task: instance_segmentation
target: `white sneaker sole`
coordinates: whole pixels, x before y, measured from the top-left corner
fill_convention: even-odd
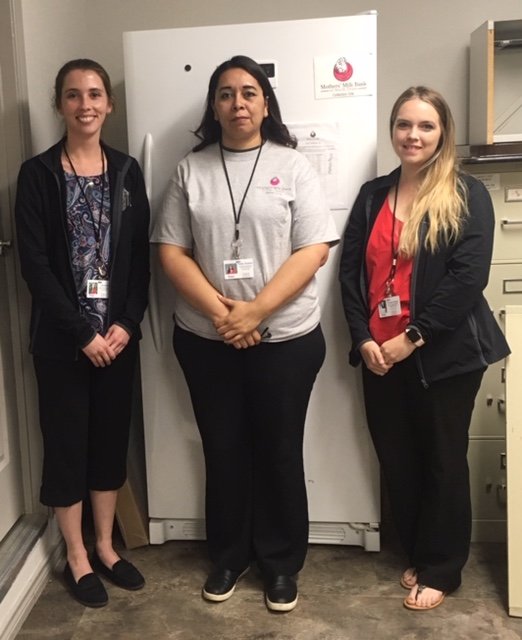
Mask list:
[[[223,594],[215,594],[207,592],[204,588],[202,591],[203,598],[209,601],[216,602],[222,602],[230,598],[233,594],[235,590],[235,584],[229,591]]]
[[[225,601],[230,598],[233,594],[235,590],[237,584],[242,577],[248,572],[250,567],[247,567],[238,577],[235,583],[227,593],[221,594],[216,594],[206,591],[203,587],[202,592],[203,598],[209,601],[214,602],[221,602]]]
[[[273,611],[286,612],[293,610],[296,606],[298,599],[298,595],[292,602],[284,603],[279,603],[270,601],[265,595],[265,599],[267,608]]]

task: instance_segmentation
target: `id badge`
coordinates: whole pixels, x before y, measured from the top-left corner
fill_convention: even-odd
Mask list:
[[[396,295],[385,297],[379,304],[379,317],[383,318],[401,315],[401,304],[400,297]]]
[[[234,260],[223,260],[224,276],[225,280],[245,279],[254,277],[254,263],[253,259],[238,259]]]
[[[107,299],[109,290],[109,280],[93,279],[88,279],[87,282],[86,298],[94,298]]]

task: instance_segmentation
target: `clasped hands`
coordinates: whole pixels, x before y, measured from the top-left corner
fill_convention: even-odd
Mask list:
[[[237,349],[243,349],[255,346],[261,342],[262,338],[258,328],[263,319],[255,300],[249,301],[234,300],[218,294],[218,298],[227,309],[226,315],[221,316],[212,320],[217,332],[223,339],[225,343],[231,345]]]
[[[110,365],[123,350],[127,344],[130,338],[129,333],[119,325],[113,324],[104,336],[98,333],[82,350],[94,366],[99,367],[104,367]]]
[[[386,341],[380,346],[373,340],[363,343],[359,349],[367,368],[375,374],[383,376],[392,368],[394,364],[406,359],[416,348],[414,344],[408,339],[405,333],[401,333],[393,338]]]

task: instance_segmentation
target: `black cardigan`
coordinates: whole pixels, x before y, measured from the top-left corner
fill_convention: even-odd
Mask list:
[[[467,198],[469,215],[465,219],[461,235],[457,241],[441,246],[434,254],[426,250],[423,243],[429,222],[427,214],[420,229],[420,248],[414,259],[410,297],[410,322],[420,330],[426,344],[414,352],[421,380],[425,385],[436,380],[484,368],[509,354],[509,347],[483,295],[488,280],[493,246],[494,212],[489,194],[483,184],[472,176],[462,175],[468,190]],[[373,225],[391,186],[398,182],[399,168],[390,174],[371,181],[363,185],[353,206],[345,233],[340,266],[340,276],[343,306],[352,337],[350,363],[355,366],[362,360],[359,350],[361,343],[372,338],[369,329],[369,314],[367,300],[367,277],[365,263],[366,246]]]
[[[19,172],[15,210],[18,246],[23,277],[27,282],[32,298],[30,334],[30,350],[35,355],[62,360],[78,359],[79,351],[95,337],[95,331],[81,314],[72,270],[66,220],[66,186],[60,159],[62,146],[61,141],[45,152],[24,162]],[[109,289],[108,323],[120,325],[138,338],[142,337],[139,326],[147,305],[150,274],[149,261],[148,230],[150,214],[142,173],[136,161],[125,154],[102,144],[108,163],[111,210],[111,263]]]

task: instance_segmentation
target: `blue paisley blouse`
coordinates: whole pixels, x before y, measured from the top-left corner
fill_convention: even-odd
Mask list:
[[[76,177],[74,173],[64,172],[67,191],[67,225],[71,255],[72,267],[81,313],[94,329],[102,335],[107,332],[108,299],[98,298],[87,298],[87,280],[92,279],[99,279],[97,268],[96,237],[99,229],[101,259],[108,272],[110,268],[111,239],[110,196],[108,173],[104,175]],[[102,206],[102,213],[100,222],[100,206]],[[100,203],[103,191],[103,204]]]

